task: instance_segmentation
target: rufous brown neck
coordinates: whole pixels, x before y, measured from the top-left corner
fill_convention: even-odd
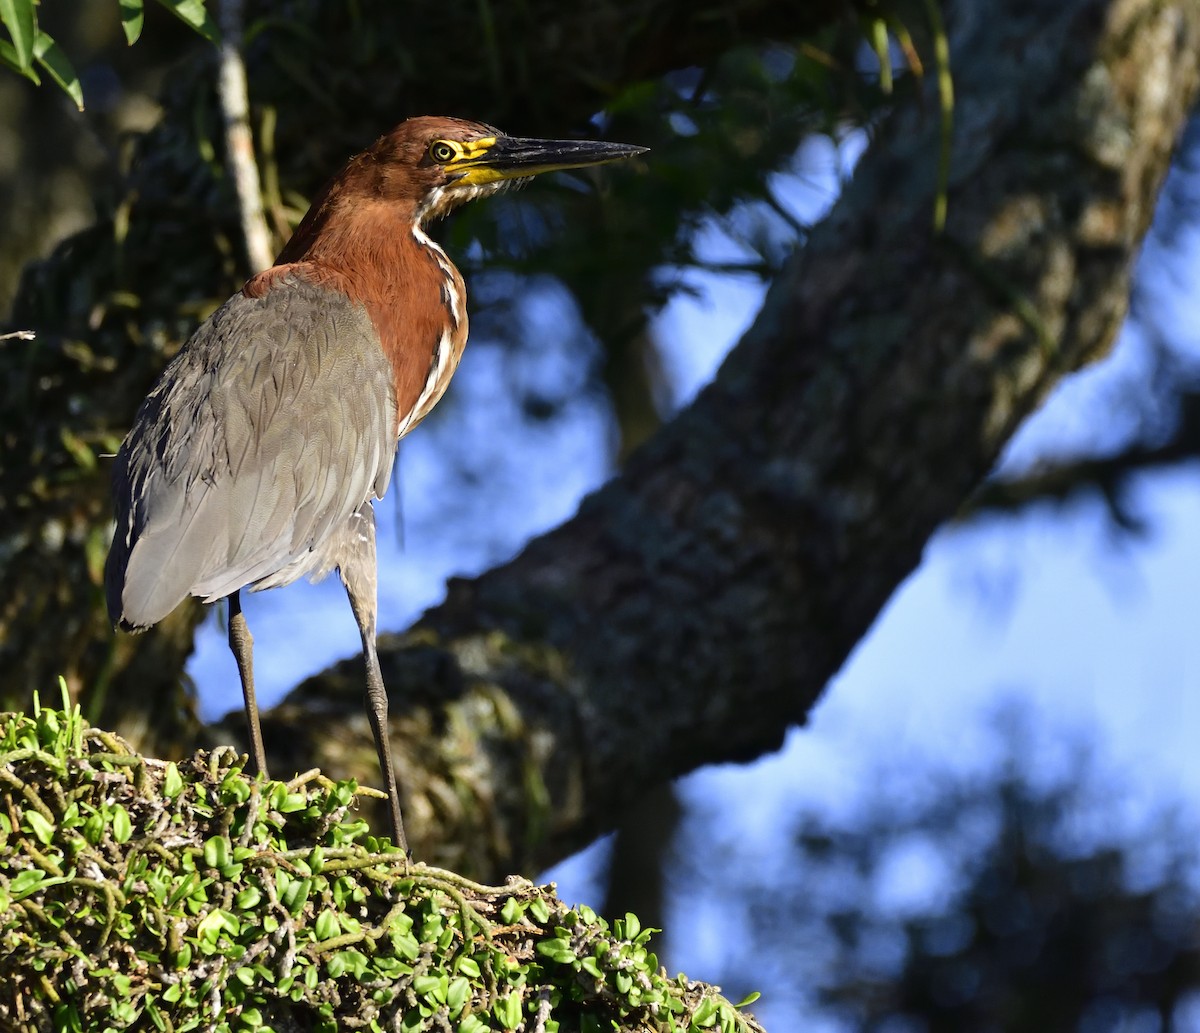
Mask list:
[[[378,342],[391,364],[400,420],[418,404],[434,363],[435,353],[445,335],[454,341],[457,353],[465,342],[466,326],[453,307],[464,295],[461,278],[443,253],[415,232],[414,205],[403,201],[350,196],[335,187],[317,201],[280,254],[276,265],[252,278],[242,290],[249,297],[263,297],[280,277],[292,273],[322,288],[337,292],[365,306],[378,336]]]

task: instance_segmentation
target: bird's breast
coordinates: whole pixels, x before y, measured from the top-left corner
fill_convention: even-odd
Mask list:
[[[464,281],[444,251],[415,224],[400,225],[382,217],[385,213],[357,209],[353,225],[329,236],[336,237],[339,247],[324,246],[317,256],[268,269],[250,281],[243,290],[249,297],[261,297],[282,277],[292,272],[311,284],[366,308],[375,339],[361,341],[361,347],[382,351],[391,368],[397,416],[396,435],[401,438],[425,418],[444,393],[456,369],[466,343],[468,327]]]
[[[418,227],[414,227],[413,238],[436,273],[438,283],[436,312],[442,326],[429,358],[424,380],[410,408],[401,408],[397,437],[402,437],[421,422],[443,396],[458,365],[467,340],[468,330],[464,282],[459,272],[442,249]]]

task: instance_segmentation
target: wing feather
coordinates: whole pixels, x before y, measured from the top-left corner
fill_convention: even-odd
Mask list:
[[[386,489],[394,459],[396,407],[390,369],[365,308],[294,273],[279,277],[262,297],[234,296],[200,328],[168,368],[141,408],[115,463],[117,531],[105,576],[112,619],[127,627],[146,627],[159,621],[189,594],[211,601],[244,586],[271,587],[321,569],[323,544],[365,503]]]

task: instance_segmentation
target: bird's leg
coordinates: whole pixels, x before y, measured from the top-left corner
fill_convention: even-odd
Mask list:
[[[403,852],[408,853],[407,840],[403,825],[398,790],[388,731],[388,700],[381,673],[377,652],[373,619],[371,630],[362,630],[367,677],[367,698],[368,712],[375,739],[379,761],[389,801],[389,808],[394,842]]]
[[[376,645],[377,589],[374,512],[370,503],[366,503],[352,516],[350,524],[351,545],[339,568],[361,636],[366,670],[366,694],[367,708],[388,799],[394,844],[407,854],[408,848],[401,813],[398,788],[388,731],[388,699],[381,672]]]
[[[252,661],[253,639],[242,611],[240,600],[240,591],[234,591],[228,598],[229,609],[228,640],[237,664],[243,691],[244,705],[250,741],[250,752],[256,771],[264,777],[268,777],[263,742],[254,690]]]

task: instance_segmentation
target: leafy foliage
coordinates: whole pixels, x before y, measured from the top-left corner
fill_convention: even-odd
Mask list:
[[[568,910],[552,892],[517,878],[492,889],[410,860],[350,815],[358,794],[352,782],[333,783],[313,771],[288,783],[247,779],[237,756],[226,747],[177,765],[138,757],[115,735],[86,727],[76,712],[36,708],[34,716],[4,715],[0,729],[0,1025],[18,1031],[144,1028],[229,1031],[278,1029],[455,1029],[465,1033],[493,1030],[600,1031],[622,1029],[748,1033],[759,1027],[709,987],[665,975],[648,945],[652,932],[630,915],[609,925],[587,908]]]
[[[37,0],[0,0],[0,21],[9,33],[10,41],[0,40],[0,62],[39,85],[38,67],[50,75],[53,81],[68,94],[81,111],[84,106],[82,85],[71,61],[56,41],[37,24]],[[164,7],[213,43],[218,41],[217,27],[205,7],[205,0],[157,0]],[[144,20],[144,0],[119,0],[120,16],[127,41],[131,46],[141,36]]]

